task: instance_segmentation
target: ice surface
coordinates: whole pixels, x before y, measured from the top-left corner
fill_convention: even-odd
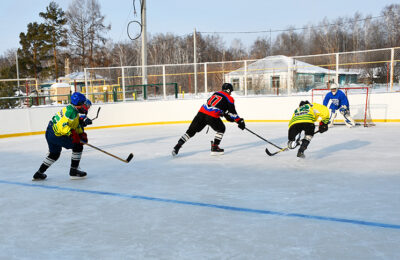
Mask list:
[[[124,159],[132,152],[136,155],[129,165],[86,146],[80,167],[88,172],[88,178],[81,180],[70,180],[68,175],[71,152],[64,149],[59,160],[47,171],[48,179],[43,182],[32,182],[31,178],[47,154],[47,145],[43,135],[4,139],[0,139],[0,155],[2,162],[0,169],[0,259],[400,259],[400,150],[400,124],[384,124],[369,128],[359,127],[349,129],[343,126],[335,126],[326,133],[315,135],[307,151],[305,160],[297,160],[295,151],[284,152],[269,158],[264,151],[266,143],[247,131],[242,131],[233,124],[227,124],[227,130],[221,145],[226,150],[223,156],[210,156],[210,143],[215,132],[204,130],[186,143],[176,158],[171,157],[171,149],[189,125],[141,126],[88,131],[89,142]],[[278,145],[286,145],[287,124],[248,123],[248,128]]]

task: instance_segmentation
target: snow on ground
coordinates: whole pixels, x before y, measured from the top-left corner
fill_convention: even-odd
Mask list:
[[[264,151],[267,143],[246,131],[242,131],[232,124],[227,124],[227,130],[221,145],[225,150],[225,155],[216,157],[209,154],[210,145],[214,132],[204,130],[184,145],[176,159],[171,156],[171,149],[189,125],[184,124],[117,128],[88,131],[89,142],[125,159],[131,151],[136,155],[130,164],[126,164],[86,146],[80,167],[88,172],[88,178],[81,180],[70,180],[68,174],[71,152],[64,150],[59,160],[47,171],[48,179],[43,182],[32,182],[31,177],[40,165],[47,152],[47,146],[43,135],[4,139],[0,139],[0,155],[3,162],[0,167],[0,259],[396,259],[400,259],[400,179],[399,124],[384,124],[369,128],[359,127],[351,129],[339,125],[322,134],[316,134],[307,151],[305,160],[297,160],[295,151],[284,152],[269,158]],[[278,145],[286,145],[287,125],[283,124],[249,123],[248,128]]]

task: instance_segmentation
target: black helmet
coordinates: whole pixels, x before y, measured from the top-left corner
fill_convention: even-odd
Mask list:
[[[307,104],[311,105],[311,103],[307,100],[303,101],[301,101],[299,105],[299,107],[300,107]]]
[[[231,93],[233,91],[233,87],[232,84],[228,83],[224,83],[222,86],[222,91],[224,91],[228,93]]]

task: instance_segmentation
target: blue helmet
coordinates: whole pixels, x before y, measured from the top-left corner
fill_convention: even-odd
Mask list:
[[[86,97],[82,94],[78,92],[74,92],[71,96],[71,104],[76,105],[74,106],[79,106],[85,103],[86,99]]]

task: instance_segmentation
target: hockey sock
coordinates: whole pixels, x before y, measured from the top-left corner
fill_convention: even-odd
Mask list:
[[[191,138],[186,132],[178,141],[178,145],[181,146]]]
[[[71,158],[71,168],[74,169],[78,169],[79,164],[81,159],[82,153],[83,152],[74,152],[73,150]]]
[[[301,145],[299,149],[299,151],[304,152],[307,148],[312,138],[312,136],[308,135],[306,135],[304,139],[302,141]]]
[[[224,133],[218,132],[215,134],[215,136],[213,144],[215,145],[219,145],[223,137]]]
[[[41,173],[43,173],[60,157],[60,153],[57,154],[53,153],[49,153],[45,159],[44,160],[38,171]]]

